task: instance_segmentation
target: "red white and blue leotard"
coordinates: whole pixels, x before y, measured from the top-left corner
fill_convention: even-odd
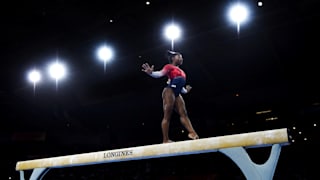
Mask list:
[[[178,96],[182,91],[182,93],[186,93],[186,89],[184,88],[186,81],[186,75],[184,71],[177,66],[171,64],[167,64],[159,71],[153,71],[150,75],[155,78],[159,78],[165,76],[167,76],[169,80],[167,88],[168,87],[172,88],[175,94],[175,96]]]
[[[172,80],[177,77],[184,77],[182,78],[186,79],[186,75],[184,71],[177,66],[175,66],[171,64],[166,64],[168,65],[165,65],[161,71],[163,71],[164,75],[167,75],[170,80]]]

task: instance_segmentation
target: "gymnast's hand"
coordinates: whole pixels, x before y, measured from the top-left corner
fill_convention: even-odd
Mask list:
[[[189,93],[192,88],[190,85],[186,85],[187,94],[188,93]]]
[[[150,66],[148,63],[144,63],[142,66],[142,71],[148,74],[151,74],[152,73],[154,69],[154,65]]]

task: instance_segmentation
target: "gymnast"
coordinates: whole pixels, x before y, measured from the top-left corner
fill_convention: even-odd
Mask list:
[[[194,140],[200,138],[194,129],[188,116],[184,100],[181,94],[189,93],[192,87],[190,85],[186,85],[186,75],[184,71],[179,67],[183,62],[183,58],[180,52],[169,51],[167,52],[169,63],[164,65],[162,69],[158,71],[154,71],[154,65],[150,66],[147,62],[142,65],[142,71],[154,78],[158,78],[166,76],[168,77],[167,85],[164,88],[162,92],[163,108],[163,118],[161,124],[163,139],[163,143],[168,143],[173,142],[169,137],[169,127],[171,116],[174,109],[179,115],[181,124],[185,127],[188,132],[188,137]]]

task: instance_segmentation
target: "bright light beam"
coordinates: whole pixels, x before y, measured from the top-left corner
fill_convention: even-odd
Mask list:
[[[41,78],[41,74],[38,70],[34,69],[32,70],[28,73],[28,80],[33,83],[33,92],[35,95],[35,91],[36,85],[39,81],[40,83]]]
[[[181,34],[181,29],[175,24],[171,23],[171,24],[166,26],[164,32],[165,36],[169,39],[171,40],[171,50],[174,50],[174,40],[180,38]]]
[[[104,45],[98,49],[97,54],[98,58],[103,61],[104,65],[104,73],[106,70],[106,65],[113,57],[113,52],[112,48],[109,47],[105,45]]]
[[[239,35],[240,29],[240,24],[246,21],[248,16],[248,10],[245,5],[238,3],[230,7],[229,12],[229,17],[231,21],[237,24],[237,31]]]
[[[60,63],[57,61],[53,63],[49,66],[49,74],[54,80],[55,78],[56,84],[56,89],[58,86],[58,81],[63,78],[64,78],[66,74],[66,70],[65,66],[61,63]]]

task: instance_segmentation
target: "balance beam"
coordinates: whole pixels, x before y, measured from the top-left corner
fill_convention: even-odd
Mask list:
[[[280,154],[281,146],[290,144],[289,140],[288,131],[285,127],[281,129],[278,129],[246,133],[222,136],[175,142],[171,143],[159,144],[110,150],[79,154],[55,157],[21,161],[17,162],[15,170],[20,171],[20,179],[24,180],[23,170],[33,170],[30,180],[39,179],[51,168],[59,168],[89,165],[114,162],[136,160],[145,159],[166,157],[183,155],[196,154],[214,152],[218,151],[226,155],[235,162],[247,178],[256,180],[259,179],[272,179],[278,159]],[[266,147],[267,146],[272,146],[272,147],[270,156],[262,170],[260,165],[255,165],[251,160],[245,149],[246,148]],[[266,175],[266,166],[269,173]]]

